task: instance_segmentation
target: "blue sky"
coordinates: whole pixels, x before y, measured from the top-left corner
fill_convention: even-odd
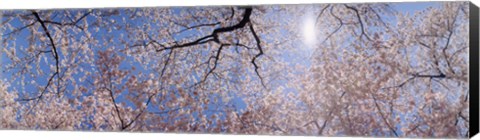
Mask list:
[[[436,7],[441,5],[441,2],[395,2],[397,3],[392,3],[392,5],[395,9],[405,13],[407,12],[411,14],[416,11],[423,10],[424,10],[429,7],[432,7],[430,6]]]

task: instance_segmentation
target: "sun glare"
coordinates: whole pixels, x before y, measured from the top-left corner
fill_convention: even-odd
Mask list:
[[[315,46],[316,36],[315,22],[314,20],[311,16],[307,16],[309,17],[305,18],[303,28],[303,34],[304,42],[308,47],[309,48],[313,48],[314,44]]]

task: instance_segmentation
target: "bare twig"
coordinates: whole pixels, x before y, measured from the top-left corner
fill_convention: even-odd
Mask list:
[[[52,45],[53,55],[55,59],[56,69],[56,71],[54,75],[57,75],[58,80],[57,87],[61,86],[60,85],[60,76],[58,75],[60,70],[59,69],[59,59],[56,47],[52,37],[48,29],[44,23],[44,22],[40,17],[38,13],[34,11],[32,11],[32,13],[36,18],[38,22],[40,22],[43,29],[46,35],[49,38],[50,42],[51,47]],[[59,88],[57,88],[57,94],[59,94]]]
[[[353,10],[355,13],[358,19],[361,29],[361,33],[360,37],[363,36],[365,36],[368,40],[372,41],[372,39],[368,36],[366,31],[365,30],[364,24],[357,8],[349,6],[345,4],[344,6],[349,9]]]

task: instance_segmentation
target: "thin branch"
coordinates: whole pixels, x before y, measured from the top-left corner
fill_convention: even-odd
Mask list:
[[[420,45],[429,49],[430,49],[432,48],[428,45],[422,42],[419,42]]]
[[[81,30],[83,30],[85,29],[81,27],[76,24],[82,19],[86,17],[90,12],[89,12],[87,13],[80,18],[75,21],[68,23],[63,23],[55,21],[48,20],[44,20],[44,23],[53,24],[59,26],[72,26],[77,28]]]
[[[445,36],[436,34],[418,34],[420,35],[416,35],[416,37],[427,37],[442,38],[447,38]]]
[[[334,8],[333,5],[330,9],[330,14],[339,22],[339,26],[331,33],[328,35],[327,36],[322,42],[321,44],[322,44],[328,40],[331,36],[337,32],[342,28],[344,24],[343,20],[336,15],[334,14],[333,9]]]
[[[330,119],[332,116],[334,110],[333,109],[329,112],[328,119],[325,120],[322,126],[319,131],[319,135],[322,135],[323,134],[323,130],[324,130],[327,124],[328,120],[330,120]],[[342,92],[342,94],[339,99],[339,101],[343,98],[346,93],[347,92]],[[316,122],[315,122],[317,126],[318,128],[318,123]]]
[[[266,86],[265,86],[263,78],[261,77],[258,71],[259,67],[256,63],[255,59],[256,60],[259,57],[264,54],[262,49],[261,42],[254,29],[252,24],[250,24],[250,29],[257,43],[257,47],[259,51],[259,53],[255,55],[251,61],[251,62],[254,66],[255,67],[255,71],[258,77],[259,77],[264,88],[266,88]]]
[[[396,131],[387,120],[384,115],[380,107],[377,102],[377,100],[373,94],[371,94],[372,98],[374,99],[374,103],[382,118],[385,123],[389,129],[393,132],[396,137],[398,137],[398,135]]]
[[[177,44],[173,46],[167,47],[157,50],[157,52],[160,52],[165,50],[181,48],[202,44],[213,41],[217,43],[219,43],[218,34],[220,33],[233,31],[244,27],[249,21],[250,23],[250,16],[252,12],[252,8],[250,7],[245,9],[245,12],[242,20],[238,23],[236,25],[225,27],[215,29],[211,34],[200,38],[192,42],[190,42],[182,44]]]
[[[179,48],[189,47],[190,46],[204,44],[211,41],[215,41],[212,39],[208,39],[213,37],[212,35],[208,35],[208,36],[203,37],[196,40],[192,42],[187,43],[179,45],[176,45],[168,47],[164,47],[160,49],[157,50],[157,52],[160,52],[166,50],[171,50]]]
[[[344,6],[349,9],[353,10],[355,13],[358,19],[359,23],[361,27],[361,35],[360,37],[364,35],[367,39],[371,41],[372,39],[368,36],[366,31],[365,30],[363,22],[361,17],[357,8],[349,6],[345,4]]]
[[[36,21],[33,22],[20,28],[18,28],[8,33],[1,35],[4,36],[8,36],[8,35],[22,31],[22,30],[34,25],[34,24],[38,22]]]
[[[124,130],[130,126],[137,120],[138,120],[138,119],[145,111],[150,103],[152,99],[156,94],[151,94],[153,95],[150,95],[146,103],[146,105],[141,111],[141,112],[136,115],[134,119],[129,122],[129,123],[122,127],[122,130]]]
[[[40,17],[38,13],[34,11],[32,11],[32,13],[36,18],[38,22],[40,22],[43,29],[48,38],[49,38],[51,46],[52,46],[53,54],[54,57],[56,62],[56,71],[54,75],[57,75],[57,78],[60,79],[59,75],[58,75],[60,70],[59,69],[59,59],[56,47],[52,37],[49,31],[44,22]],[[60,84],[60,80],[59,79],[57,85],[59,88]],[[59,89],[57,89],[57,94],[59,94]]]
[[[212,74],[215,69],[216,69],[218,64],[218,60],[220,59],[220,55],[222,50],[225,45],[222,44],[217,51],[216,55],[211,57],[209,57],[215,59],[213,68],[210,68],[210,69],[206,74],[202,80],[203,81],[198,82],[200,83],[206,81],[206,80],[210,74]],[[210,59],[209,58],[208,63],[210,63]]]
[[[426,75],[414,74],[411,76],[418,78],[446,78],[446,75],[442,73],[441,74],[435,75]]]
[[[459,49],[452,53],[452,54],[448,60],[448,61],[452,61],[453,57],[459,53],[463,50],[465,50],[469,47],[463,47]]]
[[[171,58],[171,56],[173,52],[173,50],[170,50],[170,53],[168,55],[167,60],[166,60],[163,68],[162,69],[160,77],[163,77],[164,74],[168,65]]]
[[[234,7],[231,7],[231,16],[227,19],[233,19],[233,18],[235,14],[235,12]]]
[[[198,28],[202,27],[215,26],[220,24],[222,22],[217,22],[215,23],[201,24],[188,27],[185,28],[179,31],[174,33],[175,34],[181,33],[185,31]]]
[[[446,51],[448,48],[449,44],[451,40],[452,34],[453,36],[453,31],[450,31],[449,35],[448,36],[447,41],[444,48],[442,50],[443,54],[445,58],[445,60],[447,64],[447,66],[451,72],[455,74],[455,72],[451,66],[451,65],[448,59],[448,55],[447,55]]]
[[[165,110],[167,111],[155,112],[149,112],[152,114],[159,114],[157,115],[162,114],[169,113],[170,112],[179,110],[182,108],[174,108],[176,109]]]
[[[123,131],[124,125],[125,127],[124,122],[120,114],[120,111],[116,103],[115,96],[114,98],[113,91],[111,89],[104,87],[102,88],[106,90],[109,92],[110,99],[111,97],[112,102],[114,105],[114,106],[117,116],[119,119],[121,123],[121,127]]]
[[[434,67],[436,67],[436,68],[439,73],[443,73],[441,69],[440,70],[440,65],[438,59],[436,55],[436,52],[433,52],[432,54],[433,60],[434,58],[433,63]]]
[[[304,127],[310,124],[314,123],[317,128],[318,130],[319,128],[318,135],[322,135],[325,128],[329,120],[331,119],[334,109],[333,109],[329,112],[328,117],[328,119],[327,117],[322,125],[321,127],[316,120],[311,121],[308,123],[302,126],[304,126]],[[342,92],[341,97],[340,95],[339,100],[341,100],[344,96],[346,93],[347,92]]]
[[[49,79],[47,83],[47,84],[42,91],[39,96],[33,98],[21,99],[17,100],[20,101],[29,101],[36,100],[36,101],[33,106],[33,107],[30,108],[29,111],[26,112],[26,114],[29,114],[37,105],[44,95],[48,88],[51,84],[53,80],[53,78],[59,74],[58,72],[55,72]]]
[[[377,14],[379,13],[369,5],[368,6],[368,7],[370,10],[371,11],[375,14],[377,18],[383,25],[385,27],[389,30],[390,30],[390,29],[387,24],[383,21],[380,15],[381,14]]]
[[[327,5],[323,8],[322,9],[318,16],[317,16],[316,20],[315,25],[317,25],[319,20],[323,14],[326,9],[331,5],[329,4]]]

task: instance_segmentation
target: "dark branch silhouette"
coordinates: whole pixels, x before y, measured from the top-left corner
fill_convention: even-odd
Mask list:
[[[124,126],[123,125],[122,130],[124,130],[130,126],[137,120],[138,120],[139,117],[144,113],[148,106],[151,102],[152,98],[157,94],[153,94],[149,96],[146,102],[146,106],[142,109],[141,109],[140,113],[137,114],[133,120],[132,120]]]
[[[189,30],[203,27],[215,26],[220,24],[222,22],[215,22],[217,23],[202,24],[192,26],[188,27],[186,27],[186,28],[174,33],[175,34],[181,33]]]
[[[50,44],[52,47],[54,59],[55,59],[56,71],[54,75],[57,75],[58,80],[57,87],[57,94],[59,94],[59,88],[58,88],[60,85],[60,80],[59,71],[60,73],[59,66],[59,59],[57,49],[55,45],[54,41],[49,31],[44,22],[40,17],[38,13],[34,11],[32,11],[32,13],[36,18],[38,22],[40,22],[41,25],[44,31],[50,42]]]
[[[397,132],[396,131],[396,130],[387,120],[382,110],[379,105],[375,96],[373,95],[375,94],[371,94],[372,98],[373,98],[374,102],[376,108],[380,114],[380,115],[384,122],[394,135],[397,137],[399,136]]]
[[[168,47],[164,47],[160,49],[157,50],[157,52],[160,52],[165,50],[181,48],[188,47],[190,46],[203,44],[208,42],[213,41],[217,43],[220,43],[218,38],[218,34],[220,33],[233,31],[237,29],[243,28],[249,21],[250,23],[250,17],[252,10],[252,8],[246,8],[245,11],[243,18],[240,22],[232,26],[224,27],[215,29],[211,34],[200,38],[192,42],[185,43],[183,44],[179,44],[172,46]]]
[[[244,12],[242,20],[235,25],[214,29],[212,33],[203,37],[201,37],[191,42],[181,44],[175,43],[177,45],[166,47],[161,44],[161,48],[157,49],[157,52],[161,52],[167,50],[171,50],[193,46],[198,45],[204,44],[210,42],[214,42],[221,45],[218,49],[216,56],[210,57],[208,63],[209,63],[211,59],[215,59],[214,67],[207,71],[207,72],[203,79],[198,83],[192,85],[195,86],[206,81],[206,78],[213,73],[217,66],[220,54],[222,49],[226,44],[221,43],[218,36],[221,33],[234,31],[245,27],[249,22],[249,28],[256,42],[258,51],[260,51],[252,58],[251,63],[253,64],[255,73],[259,78],[261,82],[262,86],[266,88],[263,78],[259,73],[258,69],[260,68],[256,61],[258,58],[264,54],[261,44],[261,41],[254,28],[252,23],[250,21],[250,17],[252,13],[252,7],[247,7]],[[186,27],[186,29],[189,29],[197,27],[206,26],[210,26],[215,25],[220,23],[216,23],[212,24],[202,24],[195,26],[190,27]],[[244,45],[236,45],[241,46],[248,48]]]
[[[32,26],[36,24],[38,21],[35,21],[31,23],[22,27],[16,29],[8,33],[1,35],[4,36],[8,36],[8,35],[16,33],[22,31],[22,30]]]
[[[81,29],[79,30],[84,30],[84,28],[77,25],[79,21],[80,22],[83,19],[85,18],[92,13],[92,11],[88,11],[88,12],[84,14],[79,18],[71,22],[67,23],[63,23],[55,21],[47,20],[42,21],[45,23],[53,24],[59,26],[71,26]]]
[[[60,84],[59,59],[56,47],[52,37],[49,31],[44,22],[36,11],[31,11],[32,13],[32,15],[34,15],[36,19],[36,22],[34,22],[30,25],[25,26],[25,28],[34,24],[38,22],[41,24],[43,31],[44,29],[45,34],[48,38],[52,47],[52,50],[48,51],[39,51],[42,53],[52,53],[53,56],[55,60],[56,70],[53,75],[51,75],[47,83],[41,92],[39,96],[32,98],[20,99],[17,101],[29,101],[36,100],[32,107],[28,110],[26,114],[27,114],[35,108],[46,92],[48,88],[49,87],[50,87],[52,82],[53,82],[54,77],[57,77],[57,94],[58,96],[60,91],[59,88]]]
[[[372,41],[372,39],[368,36],[366,30],[365,32],[364,24],[361,17],[358,9],[354,7],[350,6],[349,6],[345,4],[345,7],[354,11],[358,19],[360,26],[361,30],[361,34],[360,37],[365,36],[368,40]]]

